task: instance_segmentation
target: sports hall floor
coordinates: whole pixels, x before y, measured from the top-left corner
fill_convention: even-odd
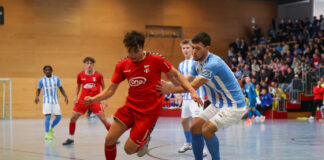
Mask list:
[[[311,123],[306,120],[266,120],[265,124],[254,123],[250,126],[245,125],[243,121],[217,133],[220,143],[221,159],[226,160],[324,160],[324,121],[319,121]],[[91,119],[81,118],[77,124],[75,139],[75,145],[68,147],[60,145],[68,136],[68,119],[63,119],[55,129],[56,138],[53,141],[44,141],[44,119],[16,119],[12,121],[6,120],[0,120],[0,160],[65,160],[69,159],[78,160],[99,160],[104,159],[104,138],[107,132],[101,123],[95,119]],[[118,146],[117,160],[134,160],[141,159],[154,160],[158,159],[181,160],[194,160],[192,150],[182,154],[177,153],[177,149],[183,144],[184,138],[179,118],[171,118],[161,117],[158,122],[152,134],[152,139],[149,148],[149,154],[140,159],[136,155],[128,156],[123,150],[123,146],[128,135],[128,132],[121,137],[121,142]],[[210,154],[204,159],[211,159]]]

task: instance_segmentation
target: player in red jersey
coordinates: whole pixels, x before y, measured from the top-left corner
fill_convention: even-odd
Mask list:
[[[124,147],[125,152],[128,154],[132,154],[136,153],[140,157],[145,155],[147,151],[150,138],[150,134],[159,116],[162,106],[163,96],[156,90],[156,86],[161,82],[161,73],[164,72],[170,78],[180,83],[185,89],[189,91],[193,99],[198,103],[202,105],[203,103],[196,91],[192,88],[187,80],[165,59],[159,54],[147,52],[143,50],[145,39],[144,35],[141,32],[133,31],[126,34],[123,41],[128,51],[128,56],[117,64],[113,74],[110,86],[101,93],[93,97],[85,97],[85,103],[89,104],[110,98],[114,94],[118,87],[119,83],[126,79],[128,80],[129,86],[128,94],[126,102],[124,106],[118,109],[114,115],[114,120],[109,132],[106,137],[105,146],[105,154],[107,160],[114,160],[116,157],[116,142],[123,133],[129,129],[131,129],[129,137]]]
[[[85,105],[84,101],[84,97],[89,96],[94,96],[100,93],[100,86],[102,89],[102,91],[105,87],[103,77],[102,75],[94,70],[94,66],[95,60],[91,57],[87,57],[83,60],[86,69],[78,74],[77,78],[77,82],[76,95],[74,101],[75,106],[74,106],[69,126],[69,130],[70,138],[69,138],[62,144],[65,145],[69,145],[74,143],[74,137],[76,122],[81,115],[85,114],[86,111],[90,108],[94,114],[96,114],[102,122],[106,127],[108,131],[111,125],[107,120],[105,117],[103,108],[99,102],[94,103],[90,105]],[[107,102],[103,99],[102,104],[105,108],[107,106]],[[79,92],[82,85],[82,90],[79,99],[78,98]]]

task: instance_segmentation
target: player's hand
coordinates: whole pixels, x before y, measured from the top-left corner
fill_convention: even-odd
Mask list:
[[[106,100],[103,100],[101,103],[103,107],[104,108],[108,107],[108,105]]]
[[[35,99],[35,103],[38,104],[39,100],[39,97],[36,97]]]
[[[67,105],[68,103],[68,98],[66,96],[65,99],[64,99],[66,103]]]
[[[171,93],[171,88],[173,88],[169,86],[166,81],[160,81],[160,82],[156,87],[156,88],[160,94],[164,94]]]
[[[197,103],[198,103],[199,108],[200,107],[205,105],[204,104],[202,100],[199,96],[196,91],[192,91],[194,92],[190,92],[190,95],[193,100]]]
[[[94,102],[94,98],[89,96],[86,96],[84,99],[84,104],[87,106]]]
[[[74,99],[74,104],[75,106],[78,102],[78,98],[76,96]]]

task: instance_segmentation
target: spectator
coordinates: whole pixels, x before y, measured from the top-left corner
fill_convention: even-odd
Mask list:
[[[266,116],[265,115],[265,111],[267,110],[271,110],[272,108],[272,104],[273,100],[271,95],[268,93],[267,93],[265,89],[262,89],[261,93],[260,102],[261,100],[261,105],[258,109],[258,106],[257,109],[261,111],[262,115]]]

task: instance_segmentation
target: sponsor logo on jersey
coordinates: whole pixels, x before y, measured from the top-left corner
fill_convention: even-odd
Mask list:
[[[86,80],[86,78],[81,78],[81,80]]]
[[[212,71],[207,70],[203,70],[202,73],[204,75],[210,77],[212,73]]]
[[[96,86],[95,83],[88,83],[84,85],[83,88],[87,89],[94,88]]]
[[[123,72],[127,73],[125,72],[131,72],[131,70],[124,70]]]
[[[150,71],[149,66],[151,65],[144,65],[144,72],[147,73]]]
[[[144,77],[134,77],[130,79],[129,82],[130,86],[134,87],[137,86],[141,85],[146,83],[146,78]]]
[[[93,81],[96,81],[96,77],[93,77]]]

